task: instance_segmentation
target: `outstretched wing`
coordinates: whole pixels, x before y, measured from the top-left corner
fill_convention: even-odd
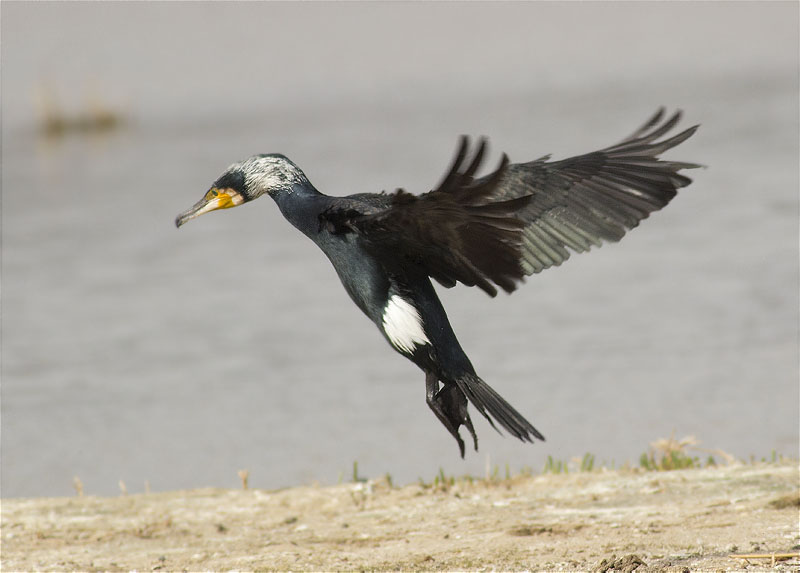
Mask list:
[[[570,256],[570,251],[583,252],[604,242],[617,242],[651,213],[665,207],[680,188],[689,184],[692,180],[679,172],[684,169],[697,168],[696,164],[658,159],[660,154],[688,139],[699,126],[694,126],[667,139],[662,139],[679,121],[681,115],[679,111],[662,123],[664,111],[663,107],[644,125],[618,144],[595,152],[549,163],[547,157],[527,163],[510,166],[502,183],[495,190],[491,200],[504,201],[521,196],[531,196],[530,203],[514,215],[525,222],[524,237],[520,262],[524,273],[529,275],[560,264]]]
[[[660,160],[657,156],[693,135],[697,125],[665,140],[657,141],[678,123],[680,111],[662,124],[663,108],[624,141],[603,150],[554,162],[547,157],[527,163],[510,165],[505,154],[495,172],[478,179],[474,177],[486,152],[486,140],[481,138],[471,160],[467,162],[469,140],[462,137],[453,163],[437,189],[416,197],[402,190],[382,197],[380,206],[361,210],[348,201],[333,207],[319,217],[336,232],[357,232],[377,255],[389,265],[416,265],[447,288],[459,282],[469,286],[478,286],[492,296],[498,294],[494,284],[510,293],[525,276],[562,263],[573,251],[582,252],[605,241],[617,241],[651,213],[665,206],[690,179],[678,172],[698,165]]]

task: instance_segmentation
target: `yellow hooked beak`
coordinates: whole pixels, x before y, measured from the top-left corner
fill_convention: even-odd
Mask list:
[[[210,211],[229,208],[237,206],[244,202],[244,197],[238,192],[230,188],[221,189],[217,188],[211,188],[204,196],[204,197],[188,210],[178,215],[175,221],[177,227],[179,227],[188,221]]]

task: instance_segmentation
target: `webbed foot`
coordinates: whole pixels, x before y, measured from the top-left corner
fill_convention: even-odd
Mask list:
[[[443,387],[439,390],[439,380],[436,375],[428,372],[426,376],[426,401],[431,409],[440,421],[457,441],[462,459],[465,454],[465,445],[459,434],[458,430],[461,425],[465,426],[473,438],[474,448],[478,451],[478,440],[467,409],[467,398],[459,388],[454,384],[445,383]]]

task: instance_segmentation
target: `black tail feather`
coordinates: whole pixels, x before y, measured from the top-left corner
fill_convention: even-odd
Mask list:
[[[495,420],[512,435],[522,441],[533,442],[535,438],[544,441],[544,436],[514,408],[493,389],[475,374],[465,374],[454,381],[473,405],[488,421],[496,430]]]

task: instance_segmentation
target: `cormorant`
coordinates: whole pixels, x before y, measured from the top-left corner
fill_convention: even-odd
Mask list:
[[[402,190],[334,197],[321,194],[294,163],[282,154],[258,154],[228,167],[197,204],[176,218],[177,226],[210,211],[237,206],[267,194],[275,201],[285,218],[318,245],[330,260],[351,299],[372,320],[393,348],[425,371],[427,405],[456,440],[463,458],[465,446],[458,429],[465,425],[477,449],[477,438],[467,407],[468,401],[496,428],[495,421],[517,439],[530,442],[545,439],[533,425],[478,376],[455,335],[430,279],[448,288],[459,283],[480,288],[494,298],[498,287],[510,294],[526,276],[563,263],[573,252],[583,252],[606,241],[616,242],[652,212],[661,209],[691,180],[678,171],[699,166],[691,163],[661,160],[658,155],[691,137],[698,125],[666,139],[661,139],[680,121],[680,110],[665,121],[663,107],[641,127],[619,143],[596,152],[551,162],[547,156],[526,163],[512,164],[504,153],[497,169],[482,177],[476,177],[488,145],[482,137],[470,158],[469,139],[462,135],[453,163],[436,189],[418,196]]]

